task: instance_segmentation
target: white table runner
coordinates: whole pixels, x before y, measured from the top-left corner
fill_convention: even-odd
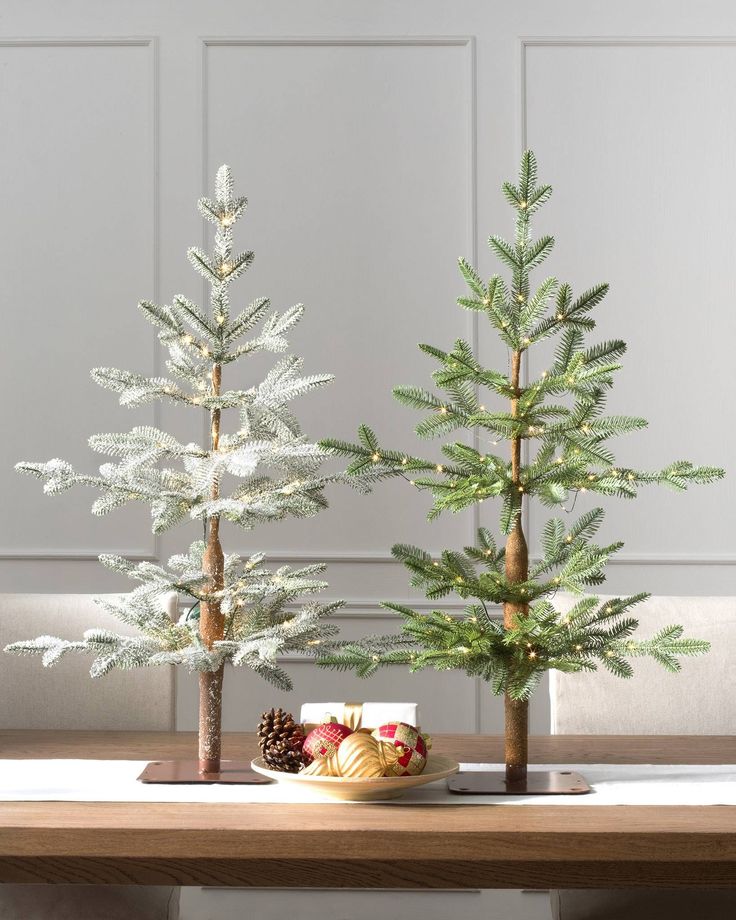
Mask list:
[[[307,792],[293,784],[271,784],[258,786],[196,785],[156,785],[137,783],[136,778],[146,765],[146,761],[56,760],[0,760],[0,801],[155,802],[208,803],[343,803]],[[530,769],[559,769],[580,771],[594,789],[590,794],[566,796],[462,796],[449,793],[444,780],[408,791],[402,798],[385,802],[394,805],[534,805],[549,804],[580,807],[603,805],[736,805],[736,765],[660,765],[552,764],[532,765]],[[503,769],[500,764],[460,764],[463,770]]]

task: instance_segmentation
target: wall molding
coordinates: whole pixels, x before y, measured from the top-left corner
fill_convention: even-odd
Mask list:
[[[151,214],[152,238],[152,300],[160,302],[160,263],[161,259],[160,230],[160,183],[159,179],[160,143],[160,75],[159,44],[157,36],[104,37],[69,37],[47,38],[25,37],[0,39],[0,48],[96,48],[127,47],[148,48],[151,53],[150,64],[152,171],[152,210]],[[97,561],[100,553],[115,553],[133,560],[156,561],[160,556],[160,536],[151,533],[151,541],[147,548],[138,548],[130,552],[110,548],[94,551],[83,549],[0,550],[0,561]],[[156,328],[152,327],[152,347],[153,351],[152,376],[159,376],[160,354]],[[152,409],[154,427],[161,427],[160,404],[154,401]]]
[[[0,551],[0,561],[60,561],[97,562],[101,553],[114,553],[134,561],[156,561],[160,556],[156,553],[133,550],[44,550],[19,549],[11,551]],[[329,565],[402,565],[389,554],[369,553],[328,553],[322,554],[300,553],[270,553],[266,551],[264,562],[303,565],[323,562]],[[610,559],[607,565],[620,567],[633,566],[736,566],[736,555],[644,554],[625,554]],[[247,556],[256,550],[239,550],[240,555]],[[530,561],[539,562],[539,556],[533,556]],[[417,606],[418,601],[410,601],[409,605]],[[431,555],[440,555],[439,551]]]
[[[0,551],[0,561],[61,561],[92,562],[99,563],[99,556],[104,553],[109,553],[123,556],[127,559],[134,561],[157,561],[159,556],[155,553],[143,551],[108,550],[104,549],[98,550],[73,550],[69,551],[61,550],[22,550]]]

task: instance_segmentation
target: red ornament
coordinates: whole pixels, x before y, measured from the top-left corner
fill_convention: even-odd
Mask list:
[[[328,722],[318,726],[308,733],[304,741],[302,752],[307,764],[315,759],[334,755],[343,739],[354,732],[346,725],[336,722]]]
[[[398,748],[403,750],[399,760],[389,768],[389,775],[407,776],[420,774],[424,770],[427,760],[427,750],[428,746],[425,738],[416,727],[403,722],[389,722],[372,731],[373,736],[379,740],[392,743]]]

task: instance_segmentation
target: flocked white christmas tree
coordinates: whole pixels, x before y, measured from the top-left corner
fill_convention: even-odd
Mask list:
[[[95,382],[120,394],[120,405],[134,407],[161,399],[208,414],[208,444],[184,443],[152,426],[135,427],[129,432],[94,435],[89,441],[91,448],[115,459],[101,466],[97,475],[78,474],[65,460],[18,463],[17,469],[44,479],[44,493],[54,496],[76,485],[88,485],[102,493],[91,508],[99,516],[135,500],[149,503],[155,534],[193,517],[203,523],[204,540],[193,543],[185,553],[170,557],[167,567],[149,562],[134,563],[116,555],[100,555],[102,564],[141,583],[139,587],[115,601],[98,603],[140,633],[132,637],[92,628],[77,642],[49,636],[13,643],[5,651],[41,655],[44,666],[51,666],[71,651],[93,654],[92,677],[100,677],[112,669],[160,665],[183,665],[200,674],[199,772],[215,772],[220,768],[222,687],[225,662],[248,667],[284,690],[292,685],[276,657],[286,652],[312,653],[337,628],[325,619],[340,603],[307,603],[295,610],[294,599],[320,591],[327,584],[314,578],[325,566],[265,568],[262,552],[246,558],[222,553],[219,525],[223,519],[245,528],[290,516],[308,517],[327,507],[323,486],[338,477],[319,474],[325,451],[305,438],[288,406],[290,400],[330,382],[332,375],[299,376],[302,360],[291,355],[279,359],[261,383],[246,389],[223,389],[223,369],[258,351],[285,352],[288,333],[303,315],[302,304],[280,313],[269,311],[269,299],[259,298],[232,318],[230,308],[229,285],[249,268],[254,252],[233,253],[233,225],[246,209],[247,199],[235,196],[229,167],[223,165],[217,173],[215,199],[200,198],[199,211],[217,227],[212,256],[193,246],[188,253],[190,263],[212,286],[209,313],[180,295],[168,307],[142,301],[138,307],[159,330],[158,337],[169,353],[169,378],[150,377],[126,371],[100,367],[91,371]],[[165,612],[163,599],[172,590],[192,600],[192,608],[174,623]],[[229,434],[224,426],[227,410],[236,410],[239,422]],[[228,475],[237,482],[232,492],[224,491]]]

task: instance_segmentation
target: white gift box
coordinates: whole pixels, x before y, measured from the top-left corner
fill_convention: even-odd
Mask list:
[[[339,722],[355,730],[360,728],[373,729],[392,721],[401,721],[419,727],[418,703],[384,702],[327,702],[325,703],[304,703],[301,708],[300,721],[308,728],[321,724],[333,717]]]

